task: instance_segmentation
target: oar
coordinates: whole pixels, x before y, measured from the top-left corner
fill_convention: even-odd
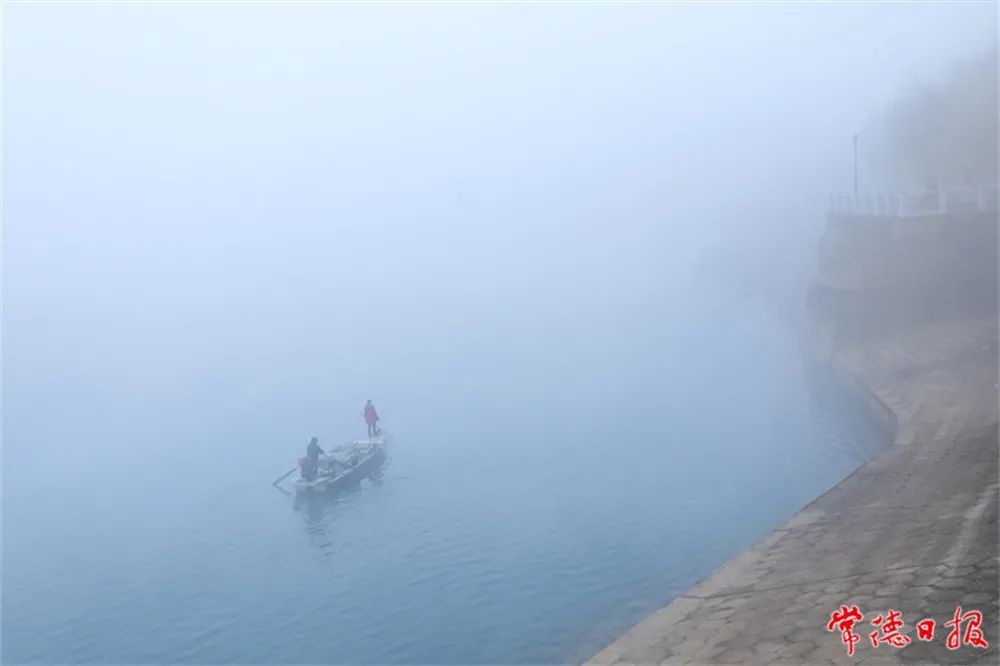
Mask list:
[[[274,481],[272,485],[276,486],[282,481],[297,470],[300,468],[295,467],[290,470]]]

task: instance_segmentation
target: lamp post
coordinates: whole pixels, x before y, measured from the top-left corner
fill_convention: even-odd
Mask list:
[[[853,171],[854,183],[854,194],[856,198],[858,194],[858,148],[859,134],[855,133],[852,137],[853,138],[854,156],[854,167]]]

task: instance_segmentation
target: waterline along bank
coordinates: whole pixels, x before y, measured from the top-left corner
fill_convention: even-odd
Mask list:
[[[998,339],[996,299],[997,243],[996,210],[938,214],[907,220],[877,214],[831,213],[821,242],[819,272],[809,292],[809,324],[804,341],[810,361],[824,365],[853,385],[875,412],[882,412],[894,431],[893,445],[800,511],[794,517],[593,657],[591,663],[850,663],[883,662],[995,663],[997,659],[998,535],[997,531]],[[892,609],[900,613],[905,644],[873,646],[871,622]],[[848,655],[848,637],[836,626],[828,630],[834,612],[855,606],[864,617],[853,630],[861,637]],[[985,646],[967,631],[973,616],[965,620],[957,644],[948,645],[956,608],[980,613]],[[928,641],[916,635],[915,623],[933,619],[938,630]]]

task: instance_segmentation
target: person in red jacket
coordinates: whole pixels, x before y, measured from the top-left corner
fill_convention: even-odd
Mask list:
[[[366,403],[364,409],[364,416],[368,429],[368,436],[371,438],[379,433],[379,429],[377,425],[379,418],[378,414],[370,398]]]

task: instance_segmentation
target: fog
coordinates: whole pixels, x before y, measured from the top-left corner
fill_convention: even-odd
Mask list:
[[[363,400],[373,397],[397,438],[439,432],[455,446],[455,412],[472,414],[462,428],[493,428],[512,420],[539,432],[550,418],[567,423],[597,401],[616,409],[644,399],[641,381],[609,382],[617,351],[638,344],[651,365],[658,345],[634,336],[653,320],[669,362],[662,373],[679,378],[664,395],[683,402],[690,378],[711,377],[713,361],[767,377],[743,344],[762,329],[734,313],[725,339],[687,330],[700,307],[730,308],[750,271],[763,305],[770,285],[782,307],[799,308],[830,194],[852,188],[852,134],[870,128],[915,85],[945,78],[956,60],[988,51],[996,36],[997,9],[989,3],[503,4],[137,3],[8,3],[3,10],[3,467],[6,506],[38,493],[47,478],[82,487],[89,478],[120,488],[122,474],[149,474],[162,489],[184,487],[189,469],[252,446],[259,456],[247,479],[269,481],[292,463],[313,433],[326,442],[357,437]],[[875,182],[874,168],[887,161],[862,139],[862,185]],[[794,317],[779,324],[773,347],[794,343]],[[708,378],[695,413],[710,414]]]
[[[82,391],[172,396],[208,392],[217,371],[292,373],[325,358],[359,396],[385,387],[378,377],[361,378],[366,357],[472,337],[519,335],[541,328],[605,320],[658,304],[682,280],[706,242],[726,236],[780,235],[787,227],[816,228],[828,193],[850,187],[850,136],[913,80],[938,77],[951,60],[990,42],[996,9],[982,4],[729,5],[357,4],[93,4],[78,5],[12,4],[5,12],[4,377],[8,456],[38,436],[35,406]]]
[[[873,182],[893,191],[921,191],[931,185],[949,187],[976,186],[997,183],[997,110],[998,60],[997,45],[995,41],[991,48],[955,61],[943,77],[913,81],[909,89],[892,102],[885,114],[869,125],[866,140],[874,144],[875,149],[870,151]]]

